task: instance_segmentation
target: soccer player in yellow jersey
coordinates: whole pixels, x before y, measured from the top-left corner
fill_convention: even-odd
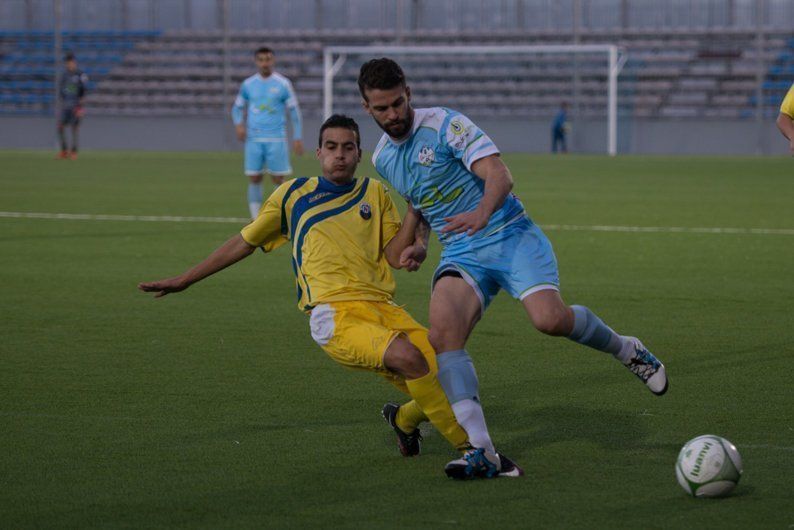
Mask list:
[[[792,84],[783,101],[780,108],[780,113],[776,121],[777,126],[781,132],[790,142],[790,150],[793,156],[794,154],[794,84]]]
[[[402,406],[387,404],[383,409],[384,416],[398,435],[398,443],[404,457],[420,453],[418,424],[428,419],[457,450],[469,449],[467,433],[459,426],[437,376],[437,363],[425,329],[392,301],[395,285],[389,266],[414,270],[420,265],[402,252],[413,244],[419,215],[410,211],[401,227],[399,214],[382,184],[369,178],[355,179],[354,175],[361,156],[359,131],[355,120],[335,114],[322,125],[317,156],[321,163],[323,176],[290,180],[281,185],[267,200],[254,220],[198,265],[174,278],[139,284],[140,290],[156,293],[156,297],[183,290],[206,277],[250,255],[259,247],[268,252],[288,242],[292,243],[292,263],[295,274],[300,309],[310,314],[310,328],[313,339],[336,361],[345,366],[377,372],[413,398]],[[503,455],[499,476],[521,476],[523,471]]]

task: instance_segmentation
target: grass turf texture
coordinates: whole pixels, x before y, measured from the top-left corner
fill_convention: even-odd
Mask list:
[[[534,332],[517,303],[501,293],[470,340],[490,429],[499,448],[526,468],[525,479],[462,483],[446,480],[441,468],[453,456],[441,436],[428,428],[422,457],[403,460],[379,412],[383,402],[402,396],[375,376],[339,368],[310,340],[306,316],[297,311],[287,249],[254,256],[180,294],[156,301],[134,289],[138,282],[177,274],[198,261],[238,229],[231,224],[0,219],[1,348],[0,363],[0,526],[203,527],[590,527],[785,527],[794,524],[790,480],[794,473],[794,418],[790,377],[794,340],[792,321],[794,235],[548,231],[559,259],[565,300],[588,305],[620,332],[638,335],[666,363],[672,386],[667,396],[656,398],[608,355]],[[519,195],[538,224],[774,228],[794,228],[794,185],[791,159],[507,156]],[[0,211],[243,217],[247,212],[240,154],[81,153],[80,161],[55,161],[51,153],[0,152]],[[732,497],[714,501],[688,498],[677,485],[673,467],[679,448],[692,437],[708,433],[723,435],[739,446],[746,474]],[[427,321],[428,283],[440,249],[435,242],[426,266],[416,274],[398,273],[398,298],[422,323]],[[295,162],[298,174],[315,174],[317,163],[309,156]],[[367,162],[359,173],[373,174]]]

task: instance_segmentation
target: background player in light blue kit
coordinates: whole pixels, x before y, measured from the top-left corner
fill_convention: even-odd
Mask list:
[[[293,150],[298,157],[303,153],[302,134],[302,119],[297,99],[291,83],[286,77],[275,71],[275,54],[269,47],[260,47],[254,54],[258,72],[244,81],[232,108],[232,118],[235,125],[238,139],[245,142],[245,155],[244,170],[250,181],[248,189],[248,200],[251,217],[256,218],[263,201],[262,180],[263,172],[269,173],[275,184],[281,184],[285,176],[291,175],[292,171],[289,160],[286,125],[286,111],[289,110],[293,134]]]
[[[385,57],[367,62],[361,68],[358,81],[364,107],[384,132],[372,156],[377,171],[420,213],[438,235],[443,247],[441,261],[435,272],[430,304],[430,341],[438,355],[439,378],[461,426],[466,430],[475,449],[448,465],[449,475],[495,476],[500,463],[487,430],[480,401],[477,376],[464,344],[478,320],[500,288],[521,301],[533,325],[543,333],[564,337],[613,355],[648,386],[654,394],[665,394],[668,384],[664,366],[636,338],[618,335],[585,306],[567,306],[560,296],[557,262],[550,243],[539,227],[532,222],[518,198],[511,193],[513,179],[490,138],[466,117],[456,111],[439,107],[413,110],[410,103],[411,93],[399,64]],[[421,234],[407,255],[418,263],[426,258],[427,233]]]

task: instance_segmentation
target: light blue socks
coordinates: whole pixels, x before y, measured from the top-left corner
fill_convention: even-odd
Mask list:
[[[262,205],[263,198],[262,183],[253,184],[255,183],[249,183],[248,188],[248,197],[249,209],[253,220],[257,217]]]
[[[616,333],[588,308],[584,306],[575,305],[571,307],[574,313],[574,328],[568,338],[586,346],[618,356],[623,346],[623,339]]]
[[[468,434],[470,443],[477,448],[484,448],[488,454],[495,454],[495,450],[486,425],[482,408],[479,398],[479,383],[473,363],[465,349],[449,351],[437,354],[438,370],[438,379],[446,394],[458,422]]]

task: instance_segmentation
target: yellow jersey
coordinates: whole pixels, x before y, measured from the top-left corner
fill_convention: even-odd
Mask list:
[[[355,179],[346,185],[337,185],[322,177],[303,177],[288,181],[279,186],[263,205],[256,219],[242,229],[241,234],[245,241],[268,252],[289,241],[292,245],[292,264],[296,279],[299,308],[307,312],[320,303],[367,300],[378,301],[391,301],[395,290],[395,283],[383,250],[400,228],[400,216],[386,189],[379,181],[367,178]]]
[[[783,100],[780,109],[780,113],[787,114],[790,118],[794,119],[794,85],[793,83]]]

